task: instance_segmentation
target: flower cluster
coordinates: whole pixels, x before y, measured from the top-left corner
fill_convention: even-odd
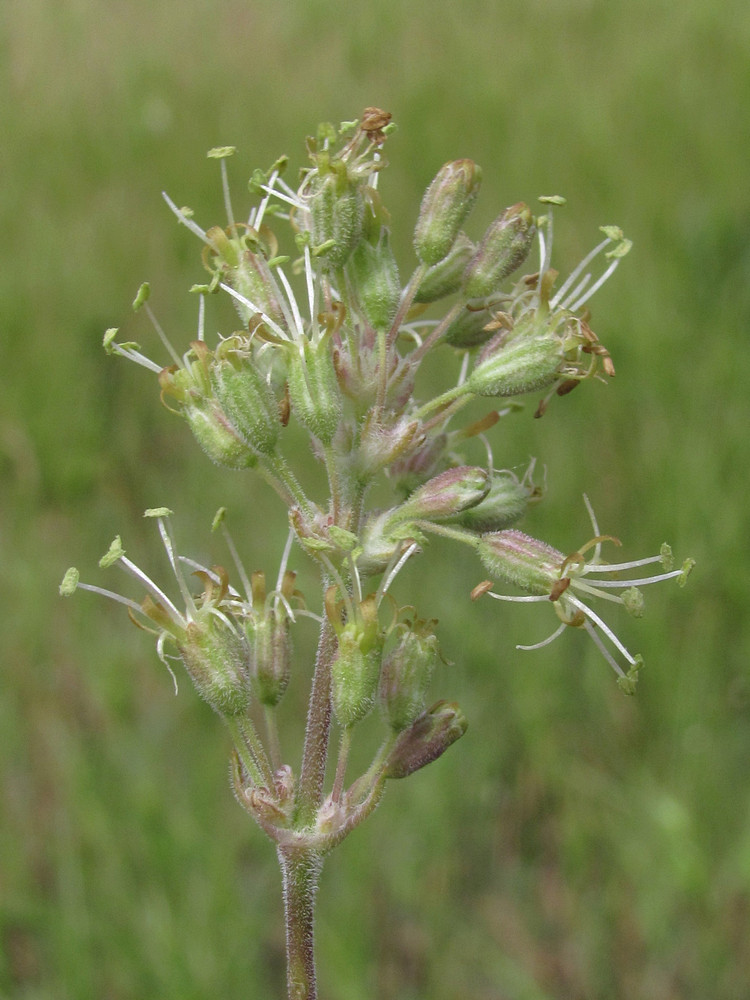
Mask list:
[[[200,239],[206,279],[192,288],[200,303],[196,335],[182,353],[175,350],[150,307],[148,285],[140,289],[133,306],[145,310],[170,359],[166,366],[150,360],[134,342],[120,342],[111,328],[103,339],[107,352],[135,361],[155,374],[164,404],[184,419],[202,449],[220,466],[257,473],[274,489],[287,509],[290,531],[276,585],[269,591],[262,573],[247,575],[227,534],[240,586],[233,588],[223,567],[204,568],[177,554],[166,510],[146,512],[156,518],[180,598],[177,603],[131,563],[117,539],[103,561],[128,571],[147,592],[142,603],[121,597],[134,620],[157,635],[157,650],[166,664],[179,657],[200,694],[226,720],[236,745],[234,775],[237,798],[280,845],[304,843],[323,853],[372,811],[386,779],[404,777],[438,757],[467,727],[458,706],[441,701],[428,708],[427,689],[439,656],[434,620],[391,602],[389,592],[396,575],[434,536],[471,546],[494,578],[525,590],[525,597],[494,593],[490,580],[474,590],[503,600],[551,601],[562,625],[583,627],[631,690],[640,663],[587,602],[599,595],[641,612],[640,584],[686,574],[690,567],[624,583],[615,577],[654,559],[607,565],[600,557],[604,541],[592,516],[594,539],[569,557],[515,527],[544,491],[534,480],[534,463],[522,474],[496,467],[489,432],[531,392],[537,395],[536,417],[585,379],[613,377],[613,360],[591,328],[588,303],[631,247],[617,226],[602,226],[604,238],[561,282],[552,264],[553,209],[565,200],[545,196],[540,216],[520,202],[502,210],[476,241],[465,228],[481,187],[481,169],[466,158],[443,165],[424,194],[413,236],[416,264],[404,283],[391,245],[390,218],[378,190],[391,123],[388,113],[368,107],[359,121],[321,127],[307,145],[310,162],[295,188],[285,181],[286,157],[249,179],[255,202],[244,221],[236,221],[227,178],[228,146],[209,153],[220,162],[228,224],[200,227],[189,210],[164,197],[179,221]],[[279,743],[274,714],[296,669],[291,636],[298,617],[312,614],[321,625],[300,770],[290,766]],[[346,769],[353,732],[377,705],[385,734],[368,770],[347,786]],[[321,575],[317,613],[309,612],[287,567],[293,545],[313,561]],[[236,328],[207,342],[205,307],[223,293],[236,309]],[[440,351],[449,380],[442,392],[420,399],[418,376],[424,360]],[[332,718],[337,721],[340,744],[332,789],[324,793]],[[317,497],[305,482],[310,453],[326,472],[327,492]],[[310,447],[300,462],[289,427],[305,431]],[[84,588],[117,596],[78,581],[77,571],[69,571],[61,591]],[[467,405],[499,400],[481,415],[465,416]],[[184,573],[189,567],[203,589],[195,595]],[[539,265],[525,267],[536,246]],[[372,504],[386,489],[391,501]]]

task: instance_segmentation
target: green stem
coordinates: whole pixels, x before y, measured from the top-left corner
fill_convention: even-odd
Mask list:
[[[414,412],[413,417],[415,419],[423,420],[427,414],[439,408],[447,405],[462,396],[470,392],[466,383],[454,387],[430,400]]]
[[[282,874],[286,931],[287,975],[287,990],[288,1000],[316,1000],[317,994],[314,955],[314,908],[322,861],[322,854],[308,848],[300,847],[279,846],[277,851]]]
[[[250,719],[244,717],[234,716],[225,719],[238,754],[256,786],[273,788],[273,778],[269,762],[262,744]]]

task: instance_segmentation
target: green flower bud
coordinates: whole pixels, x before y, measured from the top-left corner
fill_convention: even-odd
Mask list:
[[[476,251],[476,245],[463,233],[459,233],[449,253],[442,260],[428,268],[421,281],[414,298],[414,302],[426,304],[439,300],[458,291],[461,286],[465,270]]]
[[[217,619],[209,622],[189,622],[184,637],[178,643],[178,648],[184,664],[198,692],[217,713],[224,716],[233,716],[245,712],[249,706],[250,696],[247,673],[247,651],[242,637],[227,625]]]
[[[339,162],[340,169],[318,179],[310,199],[310,205],[313,248],[333,271],[342,267],[361,238],[364,203],[358,188],[347,177],[344,164]]]
[[[292,646],[288,620],[285,615],[278,619],[273,613],[254,622],[248,622],[246,629],[250,648],[250,682],[255,696],[262,705],[277,706],[288,686],[291,669],[291,654]]]
[[[177,401],[178,408],[174,411],[186,420],[197,441],[206,454],[217,464],[236,469],[251,467],[257,463],[257,456],[242,438],[213,396],[207,371],[210,351],[202,341],[190,345],[195,359],[185,367],[172,366],[161,370],[158,376],[163,401],[166,405],[165,396]]]
[[[467,298],[483,298],[496,292],[501,282],[521,266],[529,253],[536,231],[531,211],[523,202],[508,208],[489,226],[475,255],[465,272],[463,292]]]
[[[478,532],[497,531],[508,527],[523,517],[532,498],[538,495],[533,485],[518,481],[515,476],[508,472],[494,474],[488,493],[479,504],[463,511],[455,518],[455,523]]]
[[[471,309],[467,307],[463,309],[447,328],[444,337],[444,341],[454,347],[461,349],[469,349],[482,345],[491,339],[495,332],[492,328],[486,329],[491,322],[491,317],[487,309]]]
[[[289,353],[288,380],[289,396],[292,409],[300,423],[326,446],[330,443],[339,425],[343,404],[327,334],[314,344],[306,339],[298,341]]]
[[[199,445],[212,461],[227,468],[238,469],[253,467],[257,462],[257,456],[238,433],[216,402],[209,399],[205,399],[195,404],[189,403],[184,406],[181,411]]]
[[[272,707],[278,704],[286,690],[290,677],[292,648],[289,617],[283,604],[276,607],[272,601],[270,607],[266,601],[265,577],[261,571],[252,574],[253,611],[245,626],[250,652],[250,682],[254,695],[261,704]],[[287,600],[294,594],[294,573],[286,572],[281,592]]]
[[[400,732],[410,727],[424,710],[427,691],[439,653],[437,639],[433,631],[436,621],[426,622],[419,621],[401,636],[396,646],[384,661],[381,673],[379,695],[390,725],[395,732]]]
[[[262,455],[269,455],[274,451],[280,432],[280,423],[278,409],[269,385],[255,366],[251,358],[231,348],[232,341],[224,341],[220,347],[223,357],[217,359],[210,365],[210,380],[218,402],[236,430],[253,451]]]
[[[415,720],[411,727],[403,731],[399,736],[389,755],[386,767],[386,778],[404,778],[437,759],[457,740],[466,732],[468,722],[457,704],[439,701]]]
[[[462,466],[449,469],[434,477],[414,491],[408,499],[393,512],[393,523],[422,519],[437,521],[454,518],[458,513],[477,504],[486,496],[490,486],[489,476],[486,470],[480,467]]]
[[[554,383],[559,376],[559,370],[564,356],[560,340],[552,333],[542,333],[534,335],[514,337],[509,343],[502,344],[503,333],[497,336],[498,347],[493,350],[491,342],[468,378],[466,384],[469,391],[478,395],[494,397],[509,397],[541,389]]]
[[[376,244],[364,239],[359,242],[352,252],[346,266],[347,276],[352,287],[356,301],[369,324],[376,330],[385,331],[389,329],[398,309],[401,289],[397,264],[389,243],[388,230],[383,226]]]
[[[424,264],[435,265],[448,255],[456,240],[463,224],[476,200],[481,182],[481,169],[469,158],[443,164],[424,195],[414,234],[414,246],[418,257]]]
[[[338,649],[331,666],[331,696],[334,712],[340,725],[346,729],[364,718],[371,711],[377,689],[381,666],[383,639],[377,619],[376,595],[371,595],[355,606],[354,613],[348,621],[342,623],[342,606],[334,604],[335,587],[331,587],[326,594],[326,613],[337,635]]]
[[[339,647],[337,655],[332,665],[332,703],[337,720],[342,727],[346,728],[365,718],[372,708],[379,679],[382,651],[379,643],[368,648],[368,644],[355,625],[346,625],[339,639]]]

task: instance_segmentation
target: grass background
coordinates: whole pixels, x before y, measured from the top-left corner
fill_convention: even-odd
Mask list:
[[[325,2],[6,0],[0,9],[0,338],[0,623],[0,996],[22,1000],[109,1000],[274,997],[282,995],[281,903],[273,851],[236,805],[226,783],[227,736],[184,683],[177,700],[148,643],[117,609],[86,598],[60,602],[56,587],[69,562],[98,579],[96,560],[117,531],[141,566],[160,566],[153,538],[139,516],[146,506],[172,506],[184,547],[201,560],[216,559],[207,525],[220,502],[229,505],[248,565],[275,572],[285,521],[253,479],[214,470],[160,406],[148,374],[102,355],[101,331],[120,324],[129,338],[148,339],[128,310],[138,283],[151,280],[155,310],[177,343],[193,337],[196,304],[182,293],[200,274],[195,244],[165,210],[159,191],[191,204],[203,221],[222,217],[217,171],[204,150],[231,142],[240,149],[231,165],[237,201],[249,170],[287,152],[300,165],[303,141],[319,121],[349,119],[370,103],[390,109],[399,125],[383,186],[404,271],[419,197],[440,163],[469,155],[485,168],[476,231],[506,204],[562,192],[570,204],[557,218],[557,261],[580,260],[602,222],[622,225],[636,249],[594,302],[594,327],[615,358],[618,378],[556,402],[542,422],[523,414],[497,431],[495,459],[512,466],[535,454],[548,470],[549,494],[526,527],[566,550],[588,537],[581,492],[589,492],[604,530],[618,534],[632,556],[655,550],[664,538],[700,562],[688,588],[650,594],[650,615],[627,633],[648,664],[636,700],[624,698],[590,645],[574,634],[537,655],[513,651],[547,625],[525,610],[479,602],[468,619],[465,594],[482,574],[437,544],[425,558],[431,582],[420,585],[419,610],[440,617],[443,645],[454,665],[439,672],[434,693],[459,700],[471,720],[468,735],[434,767],[389,789],[382,809],[329,860],[322,883],[319,926],[321,995],[331,1000],[638,998],[645,1000],[739,1000],[750,995],[750,800],[747,774],[750,749],[747,337],[750,326],[750,15],[745,0],[631,0],[383,1],[368,6]]]

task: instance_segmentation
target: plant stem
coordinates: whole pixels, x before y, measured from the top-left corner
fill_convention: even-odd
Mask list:
[[[308,710],[304,749],[297,796],[297,826],[303,826],[313,822],[318,808],[321,804],[327,759],[331,720],[331,665],[337,649],[336,637],[328,621],[324,619],[321,629]]]
[[[314,955],[314,911],[315,899],[322,863],[322,857],[319,852],[303,847],[278,846],[278,855],[282,873],[286,931],[287,973],[288,1000],[316,1000],[317,994]]]

